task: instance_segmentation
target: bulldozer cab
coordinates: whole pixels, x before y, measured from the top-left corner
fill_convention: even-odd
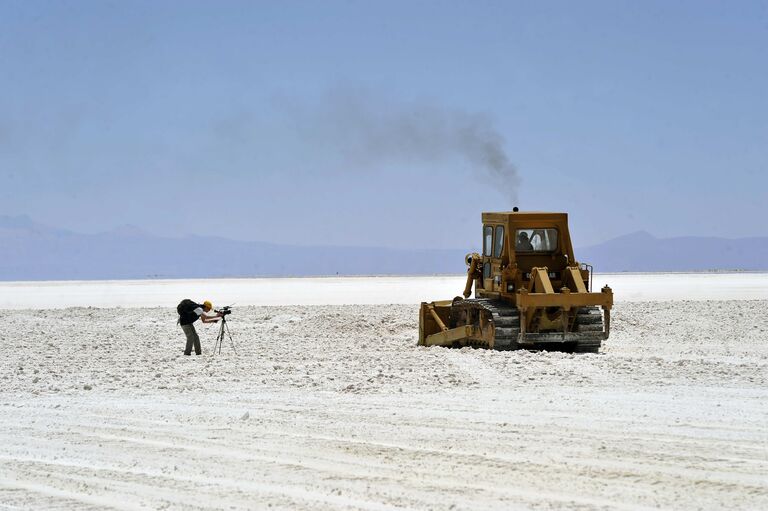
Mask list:
[[[488,292],[503,293],[514,291],[515,288],[501,287],[502,281],[518,280],[518,284],[530,280],[532,268],[548,267],[550,278],[557,280],[566,267],[576,264],[568,230],[567,217],[566,213],[505,212],[503,213],[482,213],[483,225],[482,281],[481,288]],[[505,270],[507,278],[501,279]],[[519,276],[514,278],[512,272]]]

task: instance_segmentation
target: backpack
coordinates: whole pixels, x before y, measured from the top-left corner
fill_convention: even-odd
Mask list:
[[[189,299],[184,299],[177,305],[177,311],[179,315],[184,315],[182,314],[188,313],[194,310],[198,305],[193,301]]]

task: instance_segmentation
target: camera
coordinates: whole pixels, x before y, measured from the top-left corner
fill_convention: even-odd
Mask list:
[[[220,309],[216,309],[215,312],[220,314],[223,316],[225,316],[232,313],[231,306],[225,306]]]

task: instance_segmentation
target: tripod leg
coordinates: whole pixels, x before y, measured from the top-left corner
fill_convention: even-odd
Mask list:
[[[226,324],[225,320],[224,322],[223,320],[221,326],[220,324],[219,344],[219,354],[221,354],[221,351],[224,338],[224,331]]]
[[[228,336],[234,353],[237,354],[237,353],[234,341],[228,326],[227,324],[226,331]]]
[[[218,347],[218,352],[220,355],[221,351],[221,346],[223,338],[224,323],[222,323],[216,337],[216,340],[213,349],[213,354],[215,355]]]

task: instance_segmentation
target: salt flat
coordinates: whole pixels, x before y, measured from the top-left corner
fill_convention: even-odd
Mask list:
[[[30,282],[0,282],[0,309],[60,308],[71,307],[132,307],[175,306],[184,296],[199,300],[210,299],[216,304],[236,303],[241,306],[388,304],[410,304],[439,299],[451,299],[464,289],[465,275],[450,276],[390,277],[243,278],[239,279],[78,281]],[[714,273],[596,274],[592,285],[595,291],[607,284],[612,287],[617,302],[630,301],[768,299],[768,273],[746,272]]]
[[[455,277],[417,279],[420,289],[405,286],[401,295],[416,298],[408,303],[341,304],[335,300],[360,299],[376,289],[397,296],[400,279],[292,279],[261,283],[257,294],[247,280],[219,289],[216,281],[175,282],[3,284],[0,338],[5,353],[0,363],[0,508],[15,509],[501,509],[768,509],[768,300],[764,274],[604,275],[617,293],[612,335],[599,355],[443,349],[416,347],[418,301],[458,295]],[[221,355],[210,354],[216,325],[200,326],[204,356],[181,357],[184,341],[172,308],[181,297],[212,297],[223,304],[230,292],[266,302],[236,307],[231,324],[236,346],[225,344]],[[22,310],[6,303],[8,289],[25,289],[25,300],[44,299]],[[69,307],[87,296],[87,289],[109,289],[91,301],[98,308]],[[748,299],[733,300],[740,289]]]

